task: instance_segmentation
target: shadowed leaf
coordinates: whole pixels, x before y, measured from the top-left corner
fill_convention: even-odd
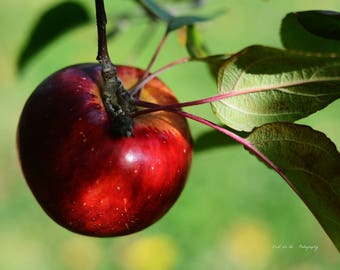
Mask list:
[[[340,58],[320,55],[309,55],[260,46],[254,46],[245,49],[239,53],[227,59],[221,67],[218,76],[218,90],[219,94],[241,92],[246,94],[220,100],[212,103],[212,108],[214,112],[221,121],[232,128],[238,130],[250,131],[255,127],[268,123],[282,121],[292,122],[307,116],[323,108],[336,99],[340,97]]]
[[[272,123],[260,127],[254,130],[248,138],[252,145],[277,165],[283,172],[289,180],[290,184],[314,215],[336,246],[340,251],[340,155],[335,146],[323,133],[314,130],[308,126],[298,125],[290,123]]]
[[[296,14],[299,22],[304,26],[306,30],[315,35],[323,37],[329,39],[340,40],[340,13],[333,11],[325,11],[319,10],[321,11],[311,11],[297,12]]]
[[[335,53],[340,53],[340,13],[325,11],[307,11],[303,12],[290,13],[282,20],[281,29],[281,40],[286,49],[290,49],[310,52]]]
[[[20,53],[17,63],[18,70],[22,71],[30,60],[44,48],[47,46],[57,38],[66,32],[71,30],[90,21],[90,17],[84,7],[78,3],[74,2],[65,2],[52,7],[44,12],[33,28],[29,36],[25,45]]]

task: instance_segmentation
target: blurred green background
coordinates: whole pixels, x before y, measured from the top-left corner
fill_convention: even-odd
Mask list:
[[[19,169],[15,145],[16,124],[23,104],[38,83],[52,72],[62,67],[80,62],[94,62],[96,55],[96,31],[94,17],[94,1],[77,0],[87,9],[91,16],[91,23],[68,32],[44,49],[19,73],[16,63],[32,29],[43,12],[61,2],[53,0],[2,0],[0,4],[0,213],[0,269],[7,270],[29,269],[74,270],[112,269],[125,270],[179,270],[270,269],[307,270],[340,269],[338,252],[307,208],[282,179],[239,146],[232,143],[226,138],[223,146],[206,149],[208,128],[190,121],[194,139],[199,142],[186,188],[177,203],[164,218],[146,230],[130,236],[107,239],[99,239],[82,236],[66,231],[48,218],[35,201],[27,186]],[[281,47],[279,35],[280,20],[289,12],[313,9],[327,9],[340,11],[340,0],[288,0],[284,1],[266,0],[208,0],[199,11],[208,14],[222,9],[227,12],[213,21],[198,25],[203,37],[212,54],[236,52],[249,45],[258,44]],[[130,64],[145,67],[164,30],[164,25],[159,24],[150,26],[145,19],[136,17],[126,22],[119,35],[110,41],[109,47],[112,60],[116,63]],[[174,68],[160,76],[172,88],[182,102],[215,94],[216,85],[203,64],[191,63]],[[339,100],[318,113],[300,121],[324,132],[340,147]],[[156,63],[157,68],[186,54],[182,44],[181,31],[172,34]],[[110,28],[114,26],[116,14],[137,10],[132,0],[106,1]],[[214,119],[207,105],[188,109],[190,112]],[[162,1],[175,10],[184,10],[183,1]],[[313,246],[313,250],[304,248]]]

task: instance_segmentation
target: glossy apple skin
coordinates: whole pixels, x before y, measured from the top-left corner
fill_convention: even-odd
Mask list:
[[[27,101],[20,117],[17,134],[18,153],[24,177],[36,199],[49,216],[63,227],[81,234],[102,237],[123,235],[142,230],[155,222],[165,214],[178,198],[185,184],[192,157],[192,145],[190,133],[186,120],[182,117],[173,113],[162,111],[135,117],[134,137],[116,137],[110,129],[110,123],[101,99],[100,90],[103,84],[100,65],[95,64],[81,64],[66,68],[55,73],[40,84]],[[141,99],[160,104],[169,104],[177,102],[173,94],[157,77],[147,84],[142,90]],[[117,66],[117,73],[123,84],[128,89],[134,85],[143,74],[142,70],[126,66]]]

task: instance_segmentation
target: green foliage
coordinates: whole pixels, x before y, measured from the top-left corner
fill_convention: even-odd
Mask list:
[[[282,21],[281,30],[281,39],[283,44],[287,49],[311,52],[334,53],[332,52],[340,53],[340,17],[339,13],[327,11],[304,11],[300,12],[288,13]]]
[[[236,130],[251,132],[246,142],[238,139],[249,150],[280,174],[289,185],[300,197],[309,208],[332,240],[336,247],[340,250],[340,191],[339,187],[340,177],[340,155],[335,146],[323,133],[315,131],[309,127],[297,125],[290,123],[305,117],[322,109],[340,97],[340,74],[339,35],[340,31],[339,14],[335,12],[323,11],[307,11],[288,14],[283,20],[281,30],[281,38],[286,48],[295,50],[283,50],[260,46],[251,46],[230,57],[221,64],[217,75],[218,93],[225,98],[212,102],[212,110],[223,123]]]
[[[55,269],[124,269],[123,262],[128,266],[129,260],[125,256],[133,243],[161,233],[171,236],[180,257],[174,269],[204,269],[208,268],[249,269],[296,268],[339,269],[335,249],[306,209],[275,177],[272,171],[266,170],[238,148],[233,140],[194,124],[192,128],[197,150],[192,171],[185,192],[173,210],[152,228],[131,237],[116,239],[96,239],[79,237],[56,226],[44,216],[28,192],[18,168],[13,141],[20,104],[38,82],[55,69],[72,63],[95,61],[96,54],[94,28],[87,23],[87,18],[74,25],[65,22],[63,13],[58,13],[54,26],[67,26],[45,42],[37,25],[47,12],[67,2],[49,1],[22,2],[24,1],[2,1],[0,12],[1,30],[2,79],[3,85],[1,109],[6,119],[1,126],[2,157],[0,167],[0,211],[2,247],[0,258],[0,269],[41,269],[51,267]],[[220,67],[229,69],[233,64],[228,56],[231,51],[237,51],[247,45],[260,43],[280,47],[277,31],[280,18],[302,5],[296,1],[281,2],[251,1],[245,3],[238,1],[145,1],[112,1],[107,7],[109,23],[126,13],[129,23],[119,27],[109,45],[114,61],[142,66],[149,59],[150,51],[146,41],[156,42],[160,28],[157,22],[166,23],[173,15],[169,8],[173,3],[204,2],[200,7],[223,7],[231,11],[218,21],[200,28],[190,24],[206,20],[205,16],[177,22],[177,27],[188,26],[193,36],[189,43],[191,57],[209,63],[215,79]],[[330,81],[340,75],[336,65],[340,48],[339,40],[331,37],[325,12],[289,13],[282,22],[281,39],[286,51],[257,46],[258,52],[263,53],[265,66],[258,64],[258,78],[246,72],[250,66],[234,67],[234,71],[242,73],[242,83],[250,92],[256,87],[272,87],[269,80],[278,83],[281,70],[288,77],[280,79],[292,82],[294,65],[289,63],[289,58],[300,67],[296,71],[298,81],[302,76],[302,65],[307,65],[307,76],[312,74],[312,62],[331,80],[291,86],[289,92],[264,88],[261,92],[229,98],[228,101],[248,99],[250,108],[258,101],[268,112],[277,99],[285,101],[290,110],[296,108],[299,113],[288,121],[294,121],[326,106],[339,96],[338,80]],[[339,247],[338,211],[339,203],[339,155],[334,145],[325,135],[308,127],[285,123],[274,123],[284,119],[279,106],[270,124],[258,127],[247,139],[259,150],[279,166],[335,244]],[[204,97],[212,94],[212,85],[199,68],[191,64],[163,77],[181,99]],[[339,131],[337,103],[304,121],[317,126],[338,143]],[[247,238],[249,231],[241,229],[247,219],[252,226],[260,220],[268,226],[266,233],[270,240],[260,254],[262,238]],[[160,60],[167,61],[179,56],[177,43],[174,38]],[[266,54],[283,54],[283,66],[266,60]],[[319,1],[318,7],[340,9],[339,3],[334,1]],[[260,255],[265,253],[269,254],[265,262],[259,267],[249,254]],[[319,251],[312,252],[299,248],[300,244],[318,245]],[[208,109],[194,107],[193,111],[212,117]],[[249,124],[246,119],[247,130],[266,122],[256,120]],[[77,6],[93,8],[89,1],[79,0]],[[15,72],[15,58],[18,54],[17,68],[24,70],[19,77]],[[293,244],[294,249],[284,250],[272,247]],[[302,6],[307,10],[313,8],[315,4],[307,1]],[[238,231],[243,242],[231,241]],[[151,25],[152,35],[145,35],[143,31]],[[319,57],[304,55],[308,52],[320,53]],[[242,54],[233,54],[233,59],[240,61]],[[235,247],[241,247],[242,252],[231,253]],[[158,246],[150,252],[155,254],[162,249]],[[246,63],[251,59],[244,49]],[[142,31],[142,41],[135,38]],[[209,55],[208,51],[223,55]],[[289,50],[300,50],[300,55]],[[177,9],[182,13],[183,4]],[[211,15],[209,8],[203,11]],[[324,69],[331,63],[330,70]],[[232,231],[233,226],[240,230]],[[263,86],[260,78],[265,80]]]
[[[307,11],[297,12],[296,15],[298,20],[304,27],[307,31],[317,36],[323,37],[327,39],[340,40],[340,13],[333,11],[325,11],[319,10],[321,11]]]
[[[135,0],[138,2],[149,12],[151,13],[159,19],[167,23],[167,32],[171,32],[185,26],[193,25],[195,23],[207,21],[220,14],[220,13],[210,17],[196,16],[187,15],[181,16],[176,16],[166,10],[152,0]]]
[[[136,0],[137,3],[141,3],[139,4],[148,12],[149,12],[155,16],[159,19],[165,22],[169,22],[172,18],[173,16],[167,10],[163,8],[159,5],[154,2],[155,1],[149,0]]]
[[[201,36],[195,25],[190,25],[187,27],[186,40],[186,48],[189,54],[192,58],[198,58],[207,57],[208,53]]]
[[[219,94],[243,92],[249,94],[220,100],[212,103],[213,111],[221,121],[232,128],[237,130],[250,131],[254,128],[270,122],[283,121],[294,121],[307,116],[323,108],[336,99],[340,97],[340,57],[333,57],[317,55],[309,55],[265,47],[254,46],[245,49],[226,60],[220,68],[217,81]]]
[[[288,183],[300,197],[313,213],[329,236],[337,246],[339,250],[340,248],[340,155],[335,146],[323,133],[314,130],[308,126],[298,125],[290,123],[274,123],[265,125],[255,129],[247,139],[259,150],[279,167],[289,179]]]

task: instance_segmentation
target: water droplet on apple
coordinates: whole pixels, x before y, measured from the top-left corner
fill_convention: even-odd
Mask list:
[[[135,224],[136,222],[136,221],[132,219],[131,218],[130,223]]]
[[[134,162],[135,160],[136,162],[136,159],[134,155],[132,153],[128,152],[125,156],[125,160],[130,163]]]
[[[79,133],[82,138],[82,141],[85,143],[87,140],[86,136],[84,132],[80,131]]]

